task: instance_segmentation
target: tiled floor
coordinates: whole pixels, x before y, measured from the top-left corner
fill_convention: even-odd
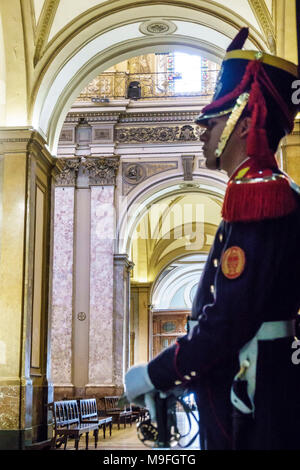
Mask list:
[[[110,437],[108,432],[105,440],[101,430],[99,433],[99,437],[97,450],[149,450],[149,447],[147,447],[138,439],[137,435],[136,422],[131,425],[133,426],[127,425],[125,430],[122,426],[118,431],[117,425],[113,425],[112,435]],[[179,429],[182,435],[186,434],[189,429],[189,425],[187,419],[183,413],[177,413],[177,421]],[[197,431],[197,423],[192,419],[192,429],[188,436],[182,440],[183,444],[187,444]],[[91,432],[89,436],[89,449],[95,450],[93,433]],[[79,442],[79,450],[85,450],[85,436],[82,436]],[[186,449],[199,450],[198,439],[197,437],[193,444]],[[74,439],[69,439],[67,446],[67,450],[74,450]],[[181,449],[177,446],[172,449]],[[63,450],[62,446],[59,450]]]

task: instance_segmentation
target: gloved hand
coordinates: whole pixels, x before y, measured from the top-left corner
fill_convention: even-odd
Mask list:
[[[128,401],[132,403],[136,403],[135,398],[154,390],[155,388],[150,379],[148,372],[148,364],[141,364],[132,367],[128,370],[125,376],[125,391]]]
[[[126,396],[129,402],[133,403],[139,406],[145,406],[149,410],[152,420],[155,420],[155,413],[154,394],[155,388],[150,379],[148,372],[148,364],[142,364],[131,367],[127,372],[125,376],[125,390]]]

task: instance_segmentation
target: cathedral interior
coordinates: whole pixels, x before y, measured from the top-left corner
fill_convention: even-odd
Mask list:
[[[57,400],[95,397],[100,408],[104,396],[121,396],[125,372],[131,365],[146,362],[186,332],[186,318],[190,311],[194,293],[221,217],[221,208],[227,181],[227,174],[206,169],[200,138],[201,130],[194,122],[201,109],[211,101],[225,49],[242,26],[250,27],[245,49],[264,51],[297,63],[296,0],[157,0],[0,0],[0,401],[0,449],[23,449],[32,444],[47,440],[53,431],[53,417],[46,405]],[[300,117],[298,113],[293,133],[283,139],[276,156],[281,168],[300,185]]]

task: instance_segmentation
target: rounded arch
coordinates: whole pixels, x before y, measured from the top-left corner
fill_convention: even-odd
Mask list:
[[[233,11],[215,4],[208,7],[205,1],[187,0],[184,5],[178,0],[161,1],[159,11],[158,5],[146,0],[142,0],[137,7],[136,2],[112,1],[109,9],[107,2],[82,14],[51,39],[36,65],[37,79],[32,93],[31,112],[33,126],[46,136],[50,151],[55,155],[58,138],[65,115],[83,87],[97,74],[120,61],[135,55],[158,51],[162,51],[164,47],[173,48],[190,48],[207,55],[215,61],[219,61],[224,53],[224,49],[241,26],[250,25]],[[146,36],[140,31],[139,27],[143,21],[158,17],[165,3],[168,13],[166,18],[176,23],[177,29],[175,34],[162,36]],[[247,47],[267,50],[265,39],[255,28],[251,27]]]
[[[193,44],[191,44],[191,40],[183,38],[170,38],[156,39],[148,37],[137,40],[127,41],[121,44],[119,43],[109,49],[98,56],[94,57],[92,61],[79,70],[74,76],[63,91],[63,95],[53,110],[51,119],[46,129],[46,122],[48,119],[46,110],[42,115],[43,121],[41,122],[43,134],[48,134],[48,145],[54,155],[56,153],[59,137],[65,118],[75,100],[86,85],[96,76],[114,65],[118,63],[136,56],[150,53],[180,51],[192,54],[200,54],[204,57],[217,63],[221,63],[223,52],[218,46],[209,45],[204,41],[197,39],[193,39]],[[49,102],[52,102],[53,95]]]
[[[189,192],[196,192],[208,194],[221,202],[225,194],[226,184],[228,179],[226,175],[221,172],[217,174],[213,171],[202,169],[201,172],[194,174],[194,178],[192,183],[186,184],[181,175],[172,175],[158,181],[154,181],[150,177],[146,186],[146,184],[131,195],[130,199],[125,198],[122,202],[122,206],[119,209],[119,224],[117,228],[116,252],[125,253],[130,257],[132,235],[144,215],[152,205],[171,195],[182,194]]]
[[[207,253],[203,252],[200,252],[189,256],[178,256],[173,261],[168,263],[160,272],[152,284],[150,291],[150,303],[154,309],[166,309],[170,308],[170,302],[175,293],[182,287],[187,286],[191,287],[198,283],[207,258]],[[191,309],[191,302],[186,302],[186,307]],[[180,265],[180,261],[184,261],[185,265]],[[185,292],[183,296],[187,296]]]

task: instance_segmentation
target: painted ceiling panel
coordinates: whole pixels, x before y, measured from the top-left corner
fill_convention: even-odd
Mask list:
[[[49,41],[67,24],[75,18],[89,9],[107,1],[108,0],[60,0],[60,2],[52,26],[49,37]]]
[[[33,0],[34,4],[34,8],[35,14],[36,24],[37,24],[44,4],[45,2],[45,0]]]

